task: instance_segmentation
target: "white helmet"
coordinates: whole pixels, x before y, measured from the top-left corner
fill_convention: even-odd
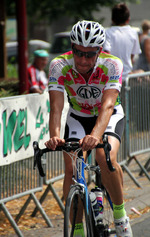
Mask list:
[[[83,20],[76,23],[72,28],[72,30],[70,34],[71,43],[72,43],[84,46],[85,47],[101,47],[105,41],[105,30],[102,25],[101,26],[98,22],[88,21]]]

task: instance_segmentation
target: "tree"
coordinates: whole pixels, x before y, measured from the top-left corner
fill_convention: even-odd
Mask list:
[[[102,6],[103,7],[112,7],[112,6],[121,1],[115,0],[55,0],[57,1],[51,0],[41,0],[43,1],[35,0],[26,0],[27,2],[27,10],[28,16],[32,17],[33,15],[38,20],[44,19],[48,19],[50,21],[48,22],[53,22],[63,16],[67,16],[71,18],[73,23],[80,19],[94,20],[93,11],[100,11]],[[15,1],[17,0],[6,0],[7,4],[7,15],[9,16],[15,15]],[[127,1],[123,1],[126,2],[133,2],[135,3],[139,0],[131,0]]]

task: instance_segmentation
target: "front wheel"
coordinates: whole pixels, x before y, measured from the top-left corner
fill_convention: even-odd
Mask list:
[[[94,236],[97,237],[114,237],[116,233],[114,226],[114,222],[112,206],[111,200],[109,196],[109,195],[105,189],[103,189],[103,218],[101,224],[100,224],[94,228]],[[94,221],[93,224],[94,226]]]
[[[103,192],[104,194],[103,206],[104,205],[103,219],[104,227],[105,225],[104,237],[113,236],[117,236],[112,234],[116,234],[116,229],[115,231],[114,223],[113,210],[112,203],[110,197],[105,188],[104,188]]]
[[[83,207],[83,216],[82,220],[84,232],[84,236],[89,237],[94,237],[93,232],[92,220],[91,218],[92,216],[90,212],[91,210],[91,208],[86,208],[87,203],[85,197],[85,193],[84,195],[80,187],[81,186],[76,185],[74,186],[72,186],[69,193],[66,201],[64,219],[64,237],[73,237],[74,235],[75,228],[75,224],[78,223],[77,216],[78,216],[78,212],[79,210],[80,212],[82,207],[80,207],[80,210],[78,205],[80,201],[80,199]]]

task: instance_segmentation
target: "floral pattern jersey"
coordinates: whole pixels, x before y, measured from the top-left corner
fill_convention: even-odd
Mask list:
[[[49,83],[48,85],[49,91],[54,90],[64,92],[64,88],[66,90],[68,97],[69,103],[73,110],[75,114],[83,116],[91,116],[95,115],[97,116],[100,110],[101,106],[101,101],[104,90],[113,89],[117,89],[120,93],[122,82],[122,76],[123,66],[122,61],[118,58],[112,55],[108,54],[104,52],[101,52],[96,62],[95,66],[91,75],[87,83],[79,72],[75,69],[74,60],[73,56],[72,51],[66,53],[57,57],[51,61],[49,73]],[[118,96],[115,106],[120,105],[120,100]]]

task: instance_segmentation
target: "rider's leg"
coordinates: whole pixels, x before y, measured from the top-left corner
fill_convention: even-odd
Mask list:
[[[119,149],[120,143],[115,137],[109,135],[108,140],[111,145],[112,150],[111,148],[110,156],[112,164],[115,168],[114,172],[109,171],[108,167],[107,167],[105,155],[103,150],[97,149],[96,159],[101,168],[102,178],[102,182],[105,187],[109,193],[112,201],[113,202],[114,214],[114,218],[116,230],[116,233],[118,237],[122,237],[126,236],[131,237],[133,236],[132,233],[131,227],[129,222],[129,218],[127,217],[126,212],[124,207],[123,196],[123,174],[122,170],[120,166],[117,162],[117,153]]]
[[[115,168],[115,171],[113,172],[110,171],[107,166],[104,151],[103,149],[97,149],[96,154],[96,159],[99,165],[100,165],[102,177],[102,182],[105,187],[109,193],[111,197],[113,203],[117,205],[121,205],[123,202],[123,175],[122,170],[120,166],[117,162],[117,155],[120,145],[120,144],[119,140],[112,136],[108,136],[108,140],[111,145],[111,149],[110,154],[112,164]]]
[[[73,172],[72,161],[69,155],[65,153],[64,152],[64,157],[65,169],[65,173],[63,185],[63,192],[64,198],[66,201],[70,188],[70,187],[72,183],[72,178]]]

